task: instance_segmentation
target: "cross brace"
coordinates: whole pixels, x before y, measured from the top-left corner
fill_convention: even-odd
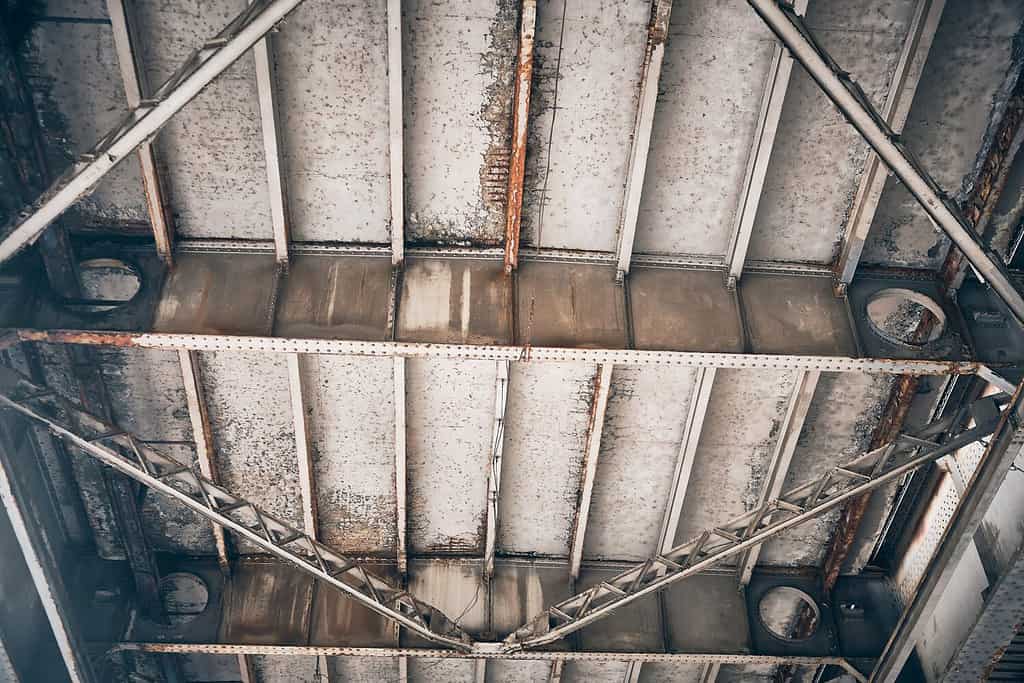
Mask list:
[[[558,603],[510,635],[505,642],[505,650],[512,652],[546,645],[580,629],[647,595],[663,590],[678,581],[701,572],[762,543],[797,525],[819,516],[849,500],[881,486],[913,470],[993,433],[999,423],[1000,411],[997,399],[990,397],[975,403],[975,426],[952,435],[941,444],[932,441],[954,426],[954,417],[950,416],[931,423],[912,435],[899,435],[890,443],[865,453],[811,481],[794,488],[748,512],[711,529],[612,578]]]
[[[0,367],[0,408],[7,407],[40,424],[56,436],[70,443],[104,464],[185,505],[194,511],[338,590],[370,609],[434,643],[461,651],[470,651],[472,642],[470,637],[438,610],[369,571],[362,563],[344,557],[288,524],[260,510],[252,503],[225,490],[183,463],[153,449],[134,436],[87,412],[52,390],[34,385],[12,370]]]

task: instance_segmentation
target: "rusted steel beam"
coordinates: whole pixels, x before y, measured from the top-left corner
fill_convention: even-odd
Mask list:
[[[980,165],[969,195],[961,202],[961,209],[965,217],[984,238],[991,239],[991,235],[987,229],[993,212],[1006,183],[1012,163],[1024,137],[1024,74],[1019,78],[996,129],[986,154]],[[963,252],[951,244],[941,271],[941,280],[949,290],[956,290],[962,281],[967,265]]]
[[[514,84],[512,134],[506,214],[506,235],[504,265],[506,274],[510,274],[518,265],[518,258],[524,185],[525,167],[533,67],[535,26],[536,22],[536,0],[522,0],[519,49]]]
[[[630,270],[633,248],[648,157],[662,66],[667,42],[673,0],[652,0],[651,17],[648,27],[648,36],[641,74],[640,90],[628,165],[625,193],[619,229],[617,249],[617,278],[621,281]]]

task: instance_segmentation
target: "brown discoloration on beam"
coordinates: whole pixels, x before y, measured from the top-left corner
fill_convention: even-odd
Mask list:
[[[135,333],[103,332],[94,332],[75,330],[32,330],[22,329],[17,331],[18,338],[22,341],[27,341],[51,343],[112,346],[125,348],[139,346],[137,342],[139,335]]]
[[[1024,120],[1024,75],[1019,80],[1007,105],[992,140],[989,150],[981,164],[969,195],[961,204],[961,211],[973,228],[987,240],[991,239],[987,227],[993,211],[1005,186],[1014,157],[1021,143],[1022,124]],[[948,289],[957,289],[960,277],[967,265],[963,253],[952,244],[941,269],[941,281]]]
[[[512,141],[509,168],[506,217],[506,232],[504,266],[507,275],[517,267],[521,224],[527,139],[533,67],[534,37],[536,18],[536,0],[523,0],[519,49],[514,85]]]

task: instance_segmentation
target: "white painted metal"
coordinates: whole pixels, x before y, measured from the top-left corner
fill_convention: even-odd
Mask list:
[[[496,390],[490,459],[490,468],[488,474],[488,503],[486,512],[487,520],[484,561],[485,575],[489,578],[493,575],[497,536],[503,446],[504,442],[505,415],[507,407],[510,363],[506,361],[497,361],[496,366]]]
[[[231,493],[175,459],[152,448],[137,437],[74,405],[55,392],[33,385],[13,371],[0,367],[0,406],[12,409],[109,467],[176,501],[353,599],[369,609],[431,642],[461,651],[470,651],[472,640],[440,611],[418,599],[371,571],[361,562],[338,553],[295,528],[264,512],[247,500]],[[68,417],[51,417],[32,405],[37,402],[56,408]]]
[[[641,74],[639,99],[627,171],[625,194],[619,228],[617,251],[617,277],[620,281],[629,272],[635,238],[657,100],[658,91],[673,0],[652,0],[652,17],[648,32],[648,47]]]
[[[290,231],[287,195],[278,126],[278,119],[274,80],[274,66],[272,58],[271,36],[267,35],[257,41],[253,48],[262,133],[268,184],[268,198],[270,206],[276,258],[279,263],[287,264],[289,259],[289,239]]]
[[[707,412],[716,372],[715,368],[698,368],[695,374],[694,387],[683,429],[675,472],[660,536],[658,553],[666,552],[674,546],[687,489],[690,481],[700,437]]]
[[[999,489],[1016,459],[1024,450],[1024,430],[1020,427],[1024,420],[1023,389],[1017,388],[1012,405],[1003,414],[999,428],[987,447],[943,535],[940,543],[928,565],[910,603],[905,609],[871,675],[871,682],[892,683],[897,680],[906,662],[920,640],[956,570],[968,549],[973,547],[975,535]]]
[[[130,337],[131,345],[144,348],[209,351],[255,351],[279,353],[330,354],[377,357],[438,358],[524,362],[573,362],[597,364],[674,366],[742,369],[810,370],[888,374],[933,375],[974,374],[979,364],[971,361],[859,358],[837,356],[749,354],[679,351],[651,351],[647,350],[451,344],[384,341],[362,341],[327,339],[169,333],[88,333],[76,336],[73,341],[61,334],[21,329],[16,332],[22,341],[100,345],[123,345],[126,337]]]
[[[398,571],[404,577],[407,572],[407,442],[406,419],[406,360],[397,356],[394,360],[395,429],[395,457],[397,552]]]
[[[780,429],[780,433],[775,445],[768,468],[768,474],[758,504],[762,506],[778,498],[782,491],[799,438],[811,406],[820,376],[819,371],[804,371],[797,382]],[[750,549],[739,562],[739,583],[743,586],[748,584],[759,557],[762,546],[758,545]]]
[[[1006,304],[1018,322],[1024,323],[1024,299],[1012,283],[1000,257],[983,246],[981,239],[945,198],[933,179],[913,163],[896,137],[853,82],[841,75],[831,58],[812,41],[801,21],[777,0],[748,0],[748,2],[783,42],[812,78],[839,109],[922,206],[932,221],[948,235],[978,273]]]
[[[144,70],[141,66],[135,47],[138,32],[134,29],[132,0],[107,0],[107,8],[111,23],[111,28],[128,107],[133,110],[139,107],[148,88]],[[168,265],[173,261],[172,248],[172,230],[167,220],[164,199],[153,147],[149,141],[145,141],[138,147],[138,154],[148,210],[157,252]]]
[[[87,657],[87,653],[76,638],[70,616],[59,603],[51,581],[51,571],[33,542],[27,518],[13,491],[11,474],[7,471],[5,460],[0,459],[0,498],[15,534],[20,551],[30,574],[69,677],[72,683],[88,683],[94,679]],[[13,548],[5,551],[12,552]]]
[[[778,44],[775,48],[766,83],[757,125],[748,158],[746,173],[735,218],[734,226],[726,258],[727,270],[727,284],[733,288],[742,275],[760,201],[762,196],[768,168],[793,67],[793,58],[782,45]],[[793,10],[802,16],[806,11],[809,0],[795,0]]]
[[[239,654],[237,657],[240,673],[241,683],[258,683],[258,679],[255,673],[254,667],[249,655],[245,654]]]
[[[315,486],[315,475],[313,471],[312,454],[309,443],[309,430],[303,394],[303,382],[299,354],[286,354],[289,380],[289,390],[295,435],[299,482],[302,498],[303,521],[305,533],[315,540],[319,540],[317,518],[317,502]]]
[[[700,673],[699,682],[697,683],[715,683],[721,668],[721,663],[710,663],[704,665]]]
[[[0,263],[5,262],[34,241],[51,223],[80,198],[90,193],[104,176],[143,143],[151,140],[170,119],[298,5],[303,0],[259,0],[247,8],[219,34],[196,52],[179,70],[154,93],[152,102],[147,101],[131,112],[124,122],[102,139],[86,157],[76,163],[31,205],[21,212],[0,243]]]
[[[581,564],[585,537],[601,445],[601,439],[611,384],[614,364],[609,363],[599,365],[591,413],[591,420],[589,429],[583,466],[584,471],[572,537],[570,556],[570,576],[574,579],[578,578]]]
[[[198,352],[179,349],[178,353],[190,422],[200,472],[211,481],[217,482],[218,478],[214,460],[214,451],[210,423],[200,379]],[[228,572],[230,559],[224,529],[216,524],[212,524],[213,532],[219,561],[222,571]]]
[[[486,683],[486,671],[487,659],[479,659],[474,662],[474,677],[475,683]]]
[[[548,679],[548,683],[561,683],[563,669],[564,667],[564,660],[556,660],[551,663]]]
[[[388,48],[388,85],[390,188],[391,255],[393,266],[400,266],[404,261],[404,199],[403,98],[402,31],[401,0],[387,0]]]
[[[942,445],[932,444],[924,453],[918,454],[921,444],[947,430],[953,423],[952,417],[931,423],[913,435],[900,435],[889,444],[863,454],[813,480],[791,489],[774,501],[704,531],[698,536],[556,604],[515,631],[506,641],[508,651],[531,650],[554,642],[643,598],[744,552],[787,530],[834,509],[849,500],[885,485],[926,464],[986,437],[999,427],[993,418],[949,437]],[[1018,400],[1011,410],[1019,412],[1022,402]]]
[[[913,16],[882,111],[882,117],[895,133],[900,133],[905,125],[920,78],[945,6],[945,0],[918,0]],[[836,279],[841,294],[852,281],[883,191],[888,172],[876,153],[872,152],[867,160],[845,229],[839,256],[836,265]]]
[[[634,661],[628,661],[626,670],[623,679],[624,683],[638,683],[639,681],[643,661],[632,660]]]

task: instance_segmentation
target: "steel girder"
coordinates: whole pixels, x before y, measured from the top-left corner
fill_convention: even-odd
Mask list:
[[[955,204],[919,164],[882,116],[874,107],[863,91],[814,39],[800,16],[780,0],[747,0],[752,7],[802,65],[811,77],[921,205],[935,225],[942,229],[964,254],[981,278],[987,281],[1020,323],[1024,324],[1024,298],[1012,283],[1004,264],[998,254],[984,246],[980,237],[963,217]]]
[[[931,423],[915,433],[898,435],[892,442],[863,454],[815,479],[793,489],[726,523],[704,531],[697,537],[657,555],[609,580],[596,585],[555,605],[510,635],[505,642],[505,649],[514,652],[552,643],[647,595],[660,591],[681,580],[701,572],[762,543],[792,527],[819,516],[851,499],[878,488],[924,465],[993,433],[999,423],[1001,413],[995,398],[986,398],[974,405],[976,426],[958,431],[940,444],[933,440],[957,426],[953,415]]]
[[[374,611],[433,643],[462,651],[471,650],[471,639],[442,613],[368,570],[363,563],[346,558],[286,523],[260,510],[250,502],[218,486],[186,465],[149,447],[135,436],[76,406],[53,390],[35,385],[10,369],[0,367],[0,407],[7,407],[37,423],[90,456],[162,494],[174,499],[208,519],[311,575]]]
[[[103,177],[141,145],[152,140],[164,125],[217,77],[253,46],[282,19],[300,4],[303,0],[258,0],[248,6],[218,34],[193,53],[152,95],[130,111],[120,124],[101,139],[63,174],[32,204],[24,209],[4,231],[6,235],[0,242],[0,264],[36,240],[49,225],[80,198],[89,194]]]

